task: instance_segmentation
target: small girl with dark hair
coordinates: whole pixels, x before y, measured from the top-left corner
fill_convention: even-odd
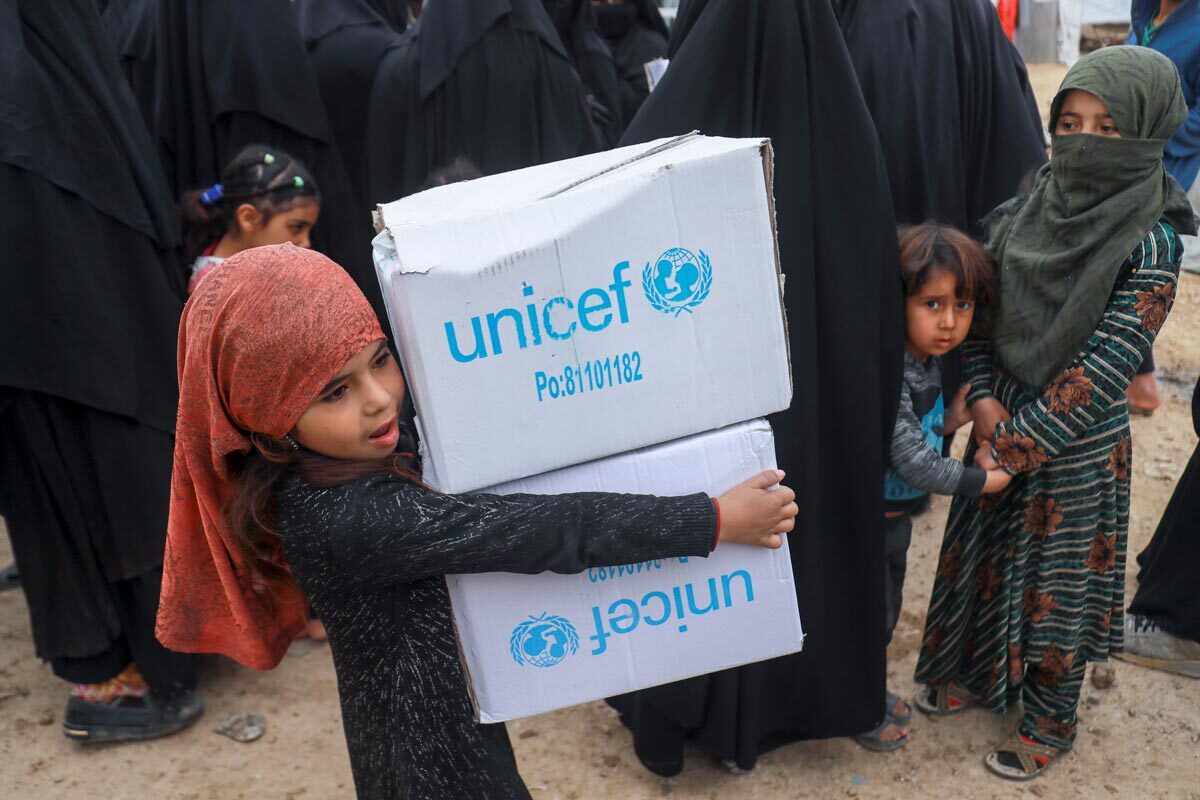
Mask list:
[[[203,277],[227,258],[245,249],[288,242],[304,248],[310,248],[310,233],[319,216],[321,199],[316,182],[304,164],[283,151],[261,145],[248,145],[233,158],[221,173],[221,181],[206,189],[189,191],[183,195],[180,202],[184,236],[184,256],[191,269],[188,291],[190,296]]]
[[[892,439],[888,471],[885,476],[885,567],[886,639],[890,641],[900,613],[907,552],[912,534],[911,513],[932,492],[972,497],[1002,491],[1012,478],[1000,468],[986,471],[942,455],[943,437],[972,420],[966,405],[966,385],[946,410],[942,394],[940,357],[961,344],[969,332],[986,328],[985,310],[991,296],[994,268],[991,257],[972,238],[952,227],[930,222],[900,230],[900,262],[905,295],[906,338],[900,403]],[[894,692],[886,691],[886,716],[875,729],[855,737],[857,742],[872,751],[894,750],[906,744],[911,711]]]
[[[593,493],[557,495],[446,495],[427,488],[402,436],[398,418],[405,383],[371,307],[343,268],[319,254],[284,244],[241,252],[206,279],[185,308],[179,336],[180,395],[166,557],[157,633],[164,645],[185,652],[221,652],[260,670],[275,667],[304,620],[306,594],[327,625],[358,798],[528,799],[504,726],[476,724],[456,644],[445,573],[574,571],[676,556],[705,556],[715,547],[733,543],[778,548],[798,511],[792,490],[772,487],[783,473],[766,470],[715,499],[703,493],[680,497]]]

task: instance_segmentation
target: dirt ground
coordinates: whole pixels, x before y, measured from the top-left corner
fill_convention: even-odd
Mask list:
[[[538,800],[678,798],[978,798],[1043,797],[1200,798],[1200,682],[1116,663],[1116,685],[1106,691],[1084,684],[1080,735],[1074,751],[1033,784],[1008,784],[990,776],[981,764],[984,753],[1011,733],[1017,719],[976,712],[937,722],[916,716],[910,746],[891,754],[870,754],[847,739],[793,744],[764,756],[751,774],[731,775],[701,753],[691,753],[682,776],[664,781],[643,770],[632,754],[630,738],[607,706],[599,702],[510,724],[523,776]],[[209,709],[199,724],[181,735],[150,743],[84,747],[64,739],[59,730],[65,689],[34,656],[21,592],[5,592],[0,603],[0,798],[26,800],[112,798],[302,800],[353,797],[330,654],[324,645],[291,656],[273,673],[256,673],[214,656],[201,661],[202,691]],[[1187,404],[1200,367],[1200,276],[1184,275],[1176,308],[1164,329],[1156,353],[1166,404],[1154,417],[1133,420],[1135,459],[1129,561],[1149,540],[1195,442]],[[891,686],[907,694],[915,690],[911,677],[948,502],[941,497],[915,527],[904,609],[890,655]],[[240,744],[212,732],[217,722],[238,711],[257,711],[267,718],[267,735],[253,744]],[[1045,108],[1064,70],[1054,65],[1030,70]],[[6,537],[0,537],[0,564],[10,560]],[[1135,587],[1135,571],[1129,572],[1130,592]]]

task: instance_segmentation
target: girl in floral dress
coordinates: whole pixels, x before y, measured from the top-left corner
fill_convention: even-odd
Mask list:
[[[1073,744],[1078,723],[1076,712],[1086,664],[1121,651],[1131,448],[1125,390],[1171,309],[1181,256],[1178,234],[1196,231],[1196,221],[1181,187],[1162,169],[1162,148],[1187,113],[1177,73],[1167,58],[1146,49],[1116,46],[1081,58],[1067,75],[1052,106],[1053,158],[1039,173],[1032,193],[1005,203],[985,220],[986,244],[1000,265],[1000,283],[990,340],[969,340],[963,346],[977,441],[967,453],[984,469],[998,464],[1015,476],[1007,492],[978,499],[957,497],[951,506],[915,677],[927,686],[914,703],[927,714],[945,716],[979,705],[1000,714],[1020,698],[1025,708],[1015,739],[986,756],[986,767],[1005,778],[1030,780]]]

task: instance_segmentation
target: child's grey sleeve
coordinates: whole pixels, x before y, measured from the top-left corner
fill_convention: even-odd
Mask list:
[[[982,470],[967,466],[957,459],[942,456],[926,442],[920,421],[915,414],[907,384],[902,386],[900,402],[890,450],[892,467],[914,488],[940,494],[961,494],[975,498],[981,494],[987,474]]]

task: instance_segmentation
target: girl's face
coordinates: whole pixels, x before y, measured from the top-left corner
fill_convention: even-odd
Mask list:
[[[238,243],[243,250],[255,247],[288,243],[307,249],[311,248],[310,235],[312,227],[316,224],[321,208],[313,199],[301,198],[288,209],[277,212],[265,220],[262,213],[249,203],[244,203],[235,211],[239,232]]]
[[[1069,89],[1064,97],[1054,131],[1056,135],[1088,134],[1116,138],[1122,138],[1116,124],[1104,103],[1095,95],[1082,89]]]
[[[348,360],[335,378],[331,380],[304,413],[291,433],[294,439],[309,449],[328,457],[349,460],[372,460],[386,456],[394,450],[399,439],[398,416],[405,389],[400,370],[384,339],[369,344]]]
[[[953,273],[945,269],[933,269],[924,284],[913,294],[906,298],[906,350],[922,362],[931,355],[941,356],[958,346],[967,336],[973,319],[974,302],[957,298],[957,282]]]

